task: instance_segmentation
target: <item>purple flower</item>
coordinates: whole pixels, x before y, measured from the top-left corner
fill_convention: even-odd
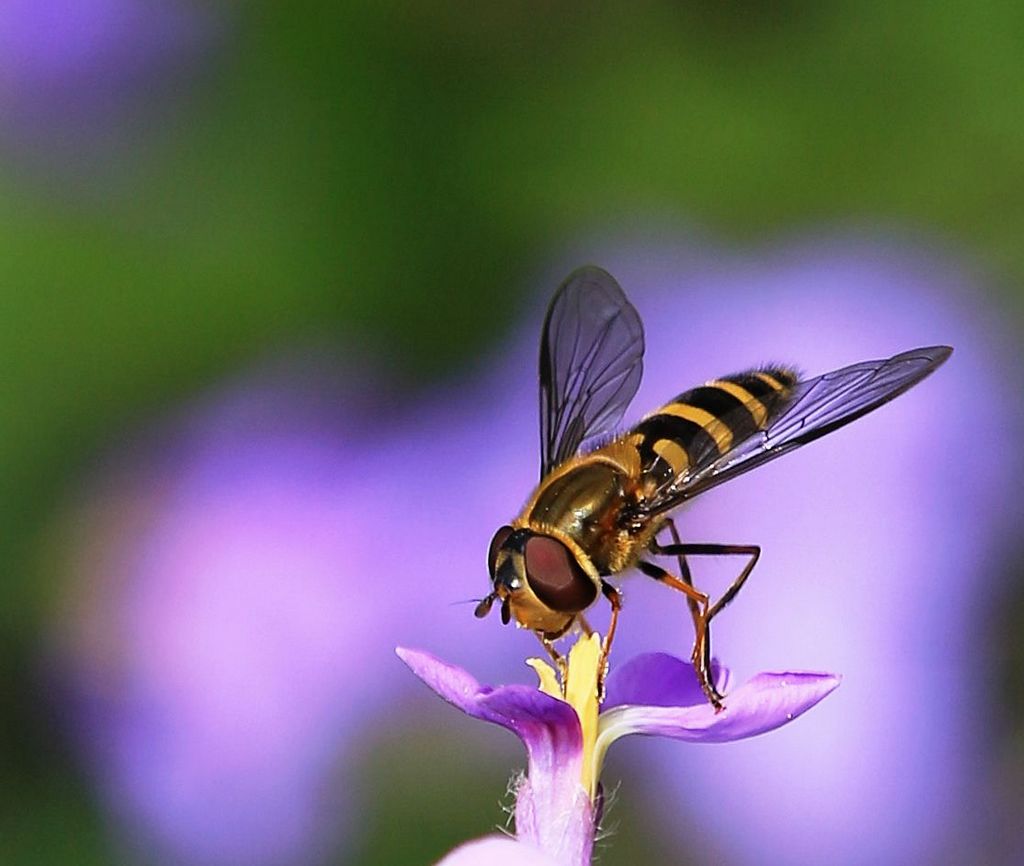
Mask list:
[[[629,734],[659,736],[691,742],[721,743],[749,738],[785,725],[819,702],[840,683],[836,675],[808,673],[760,674],[728,694],[725,709],[716,713],[702,692],[691,665],[666,654],[649,654],[636,657],[610,674],[604,711],[598,714],[597,673],[602,648],[598,634],[579,640],[569,653],[567,682],[559,684],[551,667],[537,659],[529,660],[542,680],[539,690],[519,685],[497,687],[481,686],[469,673],[424,652],[399,648],[398,654],[411,670],[443,698],[472,717],[504,726],[521,738],[527,750],[528,770],[517,788],[515,813],[517,838],[539,849],[561,864],[590,864],[601,801],[599,779],[605,753],[614,741]],[[716,670],[717,684],[725,691],[726,671]]]

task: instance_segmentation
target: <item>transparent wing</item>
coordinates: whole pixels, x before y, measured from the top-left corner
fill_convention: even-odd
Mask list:
[[[925,378],[946,360],[953,350],[949,347],[936,346],[911,350],[886,359],[859,363],[798,383],[789,397],[774,408],[765,429],[737,443],[729,451],[703,466],[696,466],[650,503],[648,508],[651,513],[665,511],[694,496],[793,450],[845,425],[892,400]]]
[[[608,432],[617,425],[639,385],[643,369],[644,335],[640,317],[612,276],[599,267],[587,266],[576,270],[561,284],[549,306],[542,331],[539,368],[540,388],[541,478],[555,466],[575,453],[585,440]]]

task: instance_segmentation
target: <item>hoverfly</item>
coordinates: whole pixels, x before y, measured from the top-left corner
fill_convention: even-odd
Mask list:
[[[578,622],[589,633],[583,614],[602,594],[612,607],[599,670],[603,678],[621,606],[621,594],[608,579],[632,568],[684,594],[696,629],[692,660],[701,688],[717,711],[723,701],[710,678],[710,621],[734,599],[759,559],[760,546],[682,543],[670,512],[697,495],[837,429],[888,402],[925,378],[951,355],[951,347],[937,346],[911,350],[883,360],[866,361],[802,381],[790,366],[771,365],[716,379],[679,395],[624,432],[610,436],[639,386],[643,368],[644,334],[641,318],[611,274],[591,265],[574,271],[560,286],[549,305],[541,336],[539,372],[540,392],[541,479],[517,519],[497,530],[489,546],[488,565],[493,589],[475,608],[481,618],[500,600],[501,619],[534,630],[560,668],[564,662],[552,643]],[[694,586],[687,557],[745,555],[748,561],[722,596],[715,601]],[[679,572],[673,573],[651,560],[656,557],[674,557]],[[663,530],[669,532],[670,544],[658,542]]]

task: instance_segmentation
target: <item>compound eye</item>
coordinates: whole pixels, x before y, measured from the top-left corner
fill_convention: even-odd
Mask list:
[[[513,530],[511,526],[506,525],[498,529],[491,541],[488,556],[488,567],[490,576],[493,578],[495,573],[496,560],[498,552]]]
[[[553,610],[566,613],[575,613],[583,610],[595,600],[598,591],[594,581],[586,574],[568,548],[558,540],[547,536],[535,535],[528,539],[525,546],[525,562],[527,578],[531,588],[540,601]]]

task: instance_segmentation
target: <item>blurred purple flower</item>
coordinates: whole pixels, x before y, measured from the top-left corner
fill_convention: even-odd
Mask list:
[[[527,775],[517,786],[515,814],[517,838],[549,854],[556,862],[586,866],[591,862],[594,838],[601,812],[599,779],[605,753],[613,741],[630,734],[658,736],[698,743],[722,743],[748,738],[784,726],[818,703],[838,685],[839,678],[824,673],[760,674],[727,695],[725,709],[716,713],[703,693],[690,664],[664,654],[645,654],[611,670],[604,710],[598,717],[597,678],[601,649],[599,637],[581,638],[569,654],[568,694],[563,697],[553,671],[537,659],[532,663],[541,675],[541,689],[518,685],[497,687],[482,686],[463,669],[445,663],[428,653],[400,648],[398,654],[411,670],[441,697],[470,716],[506,727],[522,739],[528,754]],[[718,667],[715,678],[724,692],[726,672]]]
[[[88,507],[71,518],[83,540],[71,553],[81,599],[75,619],[65,630],[65,664],[72,667],[85,728],[78,732],[114,811],[130,824],[130,836],[175,863],[306,863],[345,835],[353,806],[341,761],[348,738],[362,729],[387,685],[387,668],[373,659],[394,645],[389,635],[404,614],[374,575],[381,570],[376,550],[357,541],[371,530],[364,512],[380,510],[371,460],[358,460],[352,442],[360,434],[358,399],[335,397],[322,375],[305,382],[294,369],[281,376],[262,375],[260,384],[231,388],[148,443],[133,445],[130,457],[103,467],[103,483],[90,491]]]
[[[47,167],[81,169],[85,163],[124,152],[114,144],[126,138],[133,140],[147,125],[140,117],[154,118],[180,97],[181,85],[195,77],[205,54],[220,29],[220,15],[213,7],[184,0],[0,0],[0,134],[25,157],[37,160],[48,156]]]

